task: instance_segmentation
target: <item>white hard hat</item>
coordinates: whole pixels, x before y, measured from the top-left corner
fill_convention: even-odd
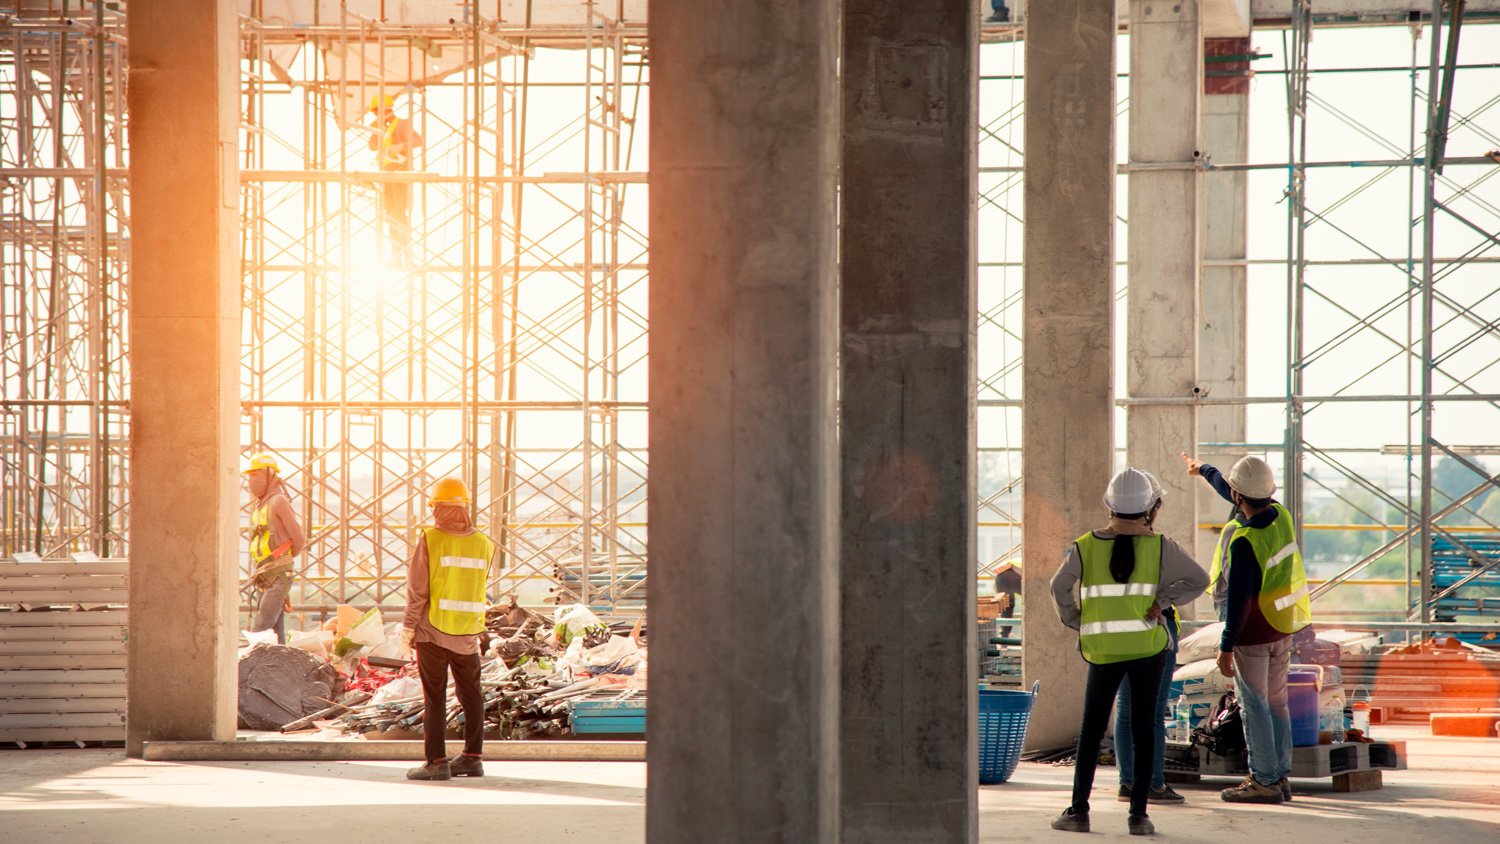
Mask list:
[[[1154,474],[1144,470],[1139,470],[1141,474],[1145,475],[1149,482],[1152,490],[1158,501],[1164,499],[1165,495],[1165,491],[1158,479]]]
[[[1258,499],[1270,498],[1276,490],[1276,486],[1272,469],[1262,458],[1251,456],[1247,456],[1236,462],[1231,469],[1227,478],[1227,483],[1231,488],[1247,498]]]
[[[1160,493],[1155,490],[1149,476],[1142,471],[1132,468],[1126,468],[1112,478],[1104,496],[1104,504],[1112,513],[1125,514],[1147,513],[1160,499]]]

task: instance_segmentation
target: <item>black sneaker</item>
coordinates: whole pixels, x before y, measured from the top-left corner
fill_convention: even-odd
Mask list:
[[[450,780],[452,775],[448,761],[444,759],[433,762],[429,762],[421,766],[407,770],[406,778],[410,780]]]
[[[1063,831],[1086,832],[1090,831],[1089,817],[1087,813],[1078,814],[1070,807],[1051,822],[1052,829]]]
[[[1185,799],[1180,793],[1176,792],[1169,785],[1165,785],[1159,789],[1152,789],[1148,796],[1148,802],[1152,804],[1165,805],[1185,804]]]
[[[1130,815],[1128,819],[1128,830],[1130,835],[1152,835],[1155,831],[1154,826],[1147,816],[1143,815]]]
[[[1284,801],[1292,801],[1292,792],[1289,778],[1284,777],[1279,781],[1279,785]]]
[[[1175,805],[1185,803],[1185,798],[1166,785],[1159,789],[1152,789],[1148,795],[1148,803],[1163,805]],[[1121,784],[1118,789],[1117,802],[1129,802],[1132,794],[1132,786]]]
[[[471,777],[480,777],[484,776],[482,758],[461,754],[447,759],[452,777],[466,776]]]

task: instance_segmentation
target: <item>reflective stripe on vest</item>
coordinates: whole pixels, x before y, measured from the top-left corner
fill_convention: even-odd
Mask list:
[[[1153,656],[1166,648],[1169,642],[1167,631],[1161,624],[1146,620],[1145,616],[1155,602],[1160,576],[1162,543],[1160,535],[1099,539],[1092,532],[1078,538],[1076,542],[1082,565],[1080,592],[1082,615],[1080,627],[1080,649],[1087,662],[1105,664]],[[1117,582],[1109,570],[1114,541],[1134,542],[1135,566],[1126,583]]]
[[[489,538],[477,532],[459,537],[434,528],[423,531],[428,557],[429,587],[429,620],[439,631],[453,635],[473,635],[484,631],[489,562],[493,557],[495,546]]]
[[[1268,527],[1259,529],[1242,526],[1234,532],[1234,540],[1243,537],[1249,541],[1261,568],[1262,581],[1258,604],[1262,613],[1274,629],[1287,634],[1294,633],[1306,627],[1311,621],[1309,593],[1302,556],[1295,542],[1295,529],[1290,513],[1280,503],[1272,503],[1277,518]]]

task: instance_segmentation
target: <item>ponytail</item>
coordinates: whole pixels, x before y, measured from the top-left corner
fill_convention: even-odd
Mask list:
[[[1110,571],[1116,583],[1125,583],[1129,581],[1135,568],[1134,536],[1117,535],[1112,542],[1112,548],[1110,562]]]

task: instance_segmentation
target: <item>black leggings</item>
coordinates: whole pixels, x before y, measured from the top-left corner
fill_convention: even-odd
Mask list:
[[[1089,664],[1083,714],[1078,741],[1072,803],[1074,813],[1087,813],[1101,745],[1121,682],[1128,682],[1131,693],[1131,736],[1136,753],[1129,814],[1145,816],[1154,760],[1155,726],[1163,714],[1154,710],[1165,660],[1165,651],[1150,657],[1101,665]]]
[[[419,674],[422,686],[424,702],[423,725],[426,758],[430,763],[446,759],[446,688],[450,666],[453,674],[457,699],[464,713],[464,752],[473,755],[482,754],[484,722],[484,706],[480,678],[481,667],[479,654],[460,654],[432,643],[420,642],[416,644]]]

